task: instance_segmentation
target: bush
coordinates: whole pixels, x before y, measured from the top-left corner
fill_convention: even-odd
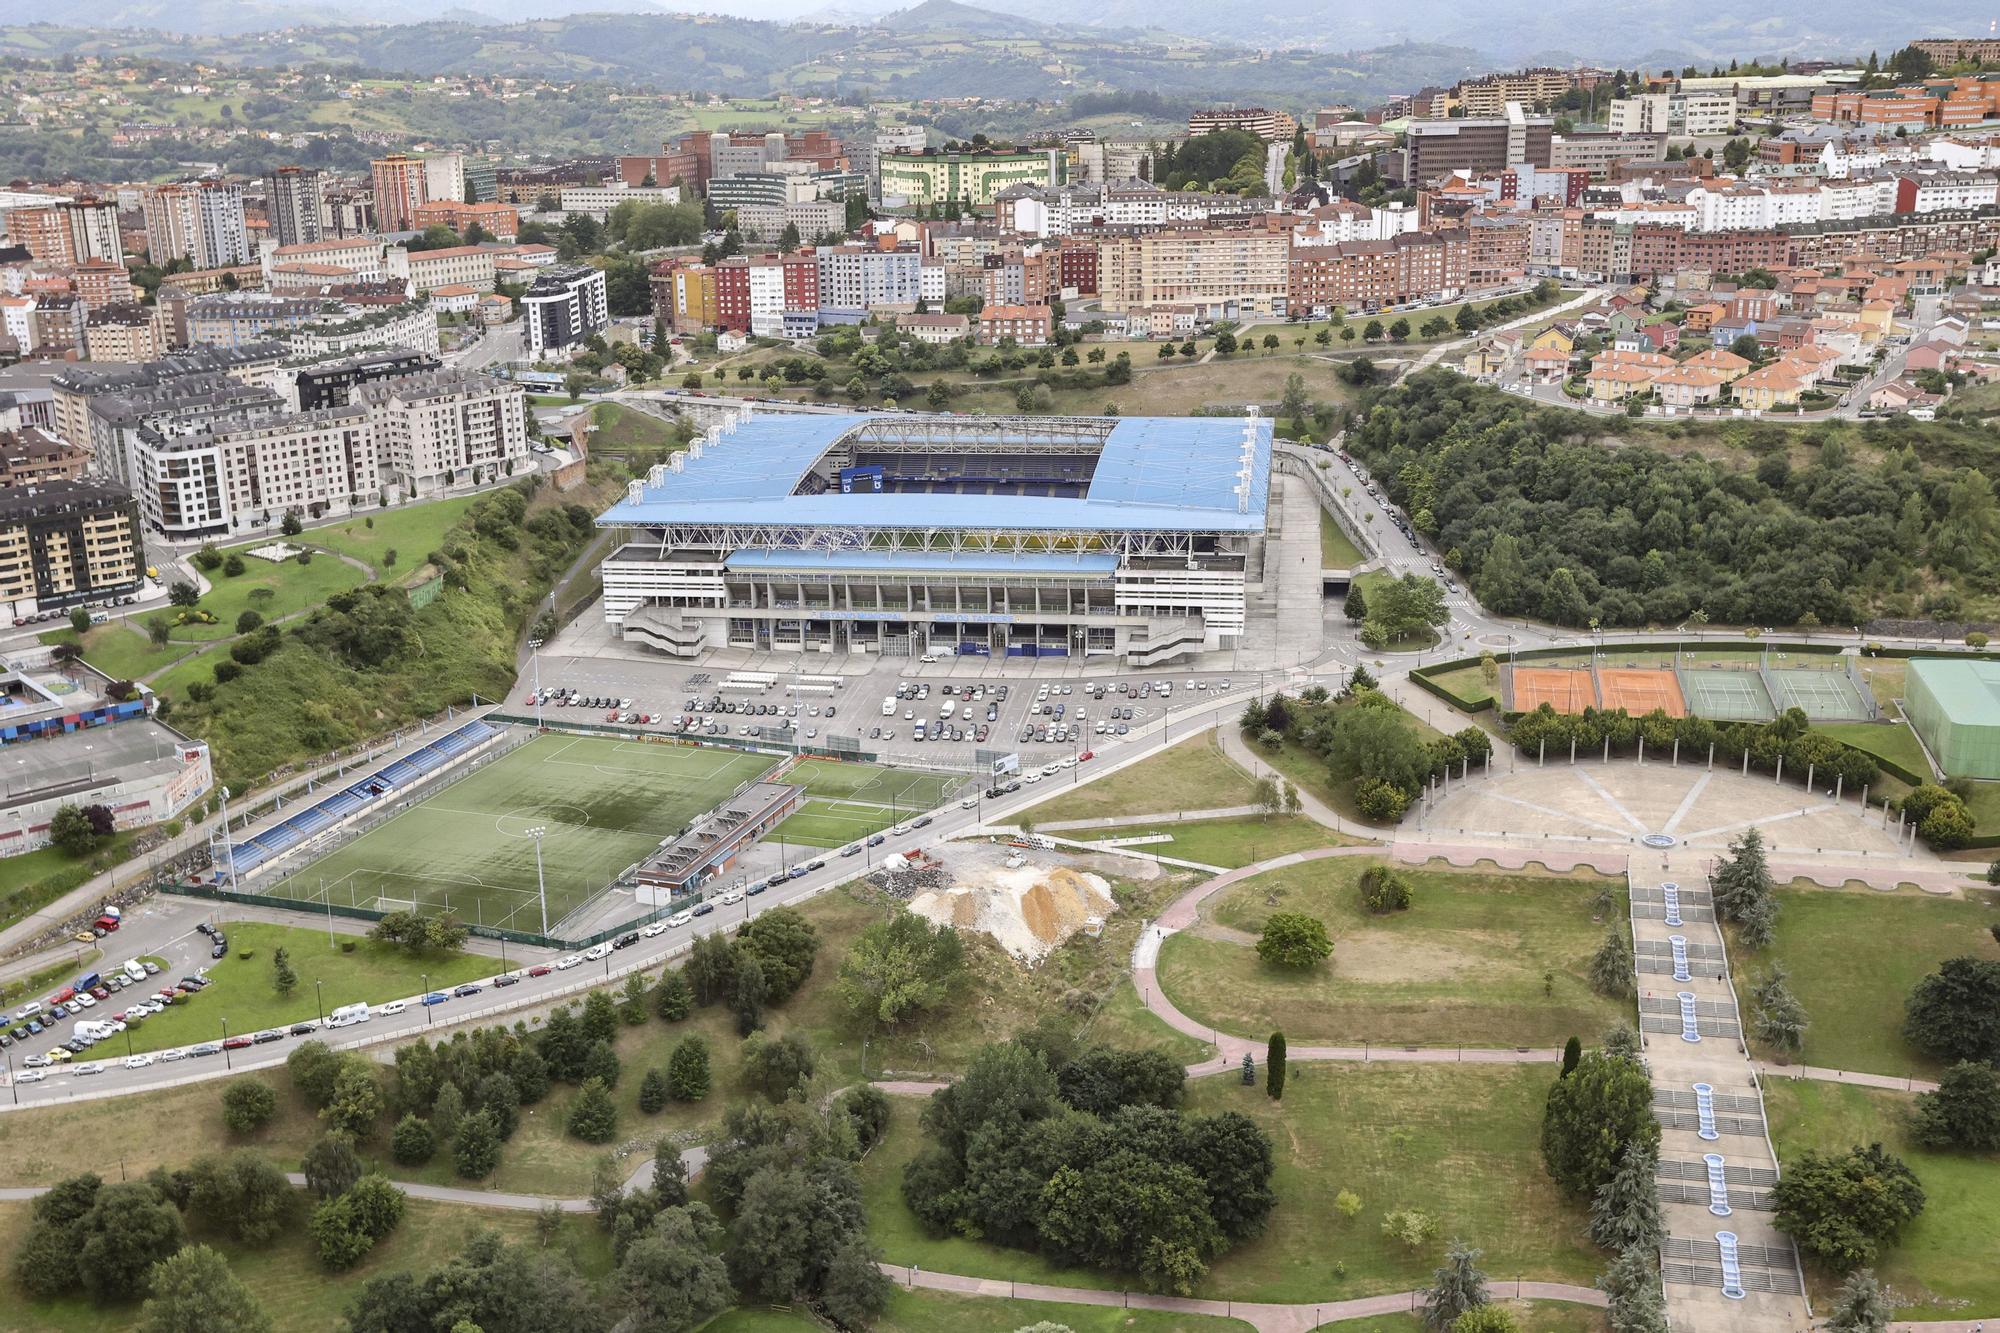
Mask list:
[[[1926,1205],[1926,1194],[1907,1165],[1876,1143],[1841,1154],[1807,1151],[1791,1164],[1772,1190],[1775,1226],[1791,1236],[1806,1259],[1842,1275],[1874,1261],[1884,1244],[1893,1242]]]
[[[638,1096],[638,1108],[642,1113],[655,1114],[664,1108],[670,1099],[667,1077],[660,1069],[649,1069],[642,1080]]]
[[[428,1162],[436,1152],[436,1135],[429,1121],[410,1112],[399,1121],[391,1135],[391,1152],[395,1161],[406,1166],[419,1166]]]
[[[1374,823],[1385,824],[1399,822],[1407,807],[1409,798],[1400,788],[1380,778],[1361,778],[1355,782],[1354,795],[1357,809],[1363,817]]]
[[[1364,905],[1373,913],[1382,914],[1409,909],[1412,902],[1412,892],[1406,877],[1389,866],[1379,864],[1368,867],[1360,878],[1360,889]]]
[[[1439,1223],[1435,1217],[1415,1209],[1403,1209],[1386,1214],[1381,1225],[1381,1232],[1385,1238],[1398,1242],[1413,1250],[1422,1249],[1439,1235]]]
[[[222,1101],[224,1124],[232,1133],[249,1134],[266,1124],[275,1114],[277,1103],[275,1091],[261,1080],[248,1079],[231,1084],[225,1091]]]
[[[246,571],[246,565],[240,556],[232,553],[226,559],[223,564],[223,571],[225,575],[232,578],[241,576]]]
[[[1266,963],[1303,970],[1319,966],[1333,951],[1333,945],[1322,922],[1308,914],[1279,912],[1272,915],[1267,921],[1256,948],[1259,957]]]

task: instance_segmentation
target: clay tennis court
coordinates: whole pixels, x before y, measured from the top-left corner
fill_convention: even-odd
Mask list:
[[[1658,669],[1600,667],[1597,674],[1604,696],[1604,707],[1609,710],[1622,709],[1632,717],[1640,717],[1659,709],[1672,718],[1686,717],[1687,709],[1674,673],[1670,670]]]
[[[1546,702],[1557,712],[1574,714],[1598,706],[1597,693],[1588,669],[1516,666],[1509,669],[1512,710],[1520,712],[1534,711]]]

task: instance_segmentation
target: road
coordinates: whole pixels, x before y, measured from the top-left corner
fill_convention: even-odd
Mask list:
[[[477,371],[522,359],[521,323],[515,322],[490,327],[476,342],[444,358],[451,366],[468,371]]]

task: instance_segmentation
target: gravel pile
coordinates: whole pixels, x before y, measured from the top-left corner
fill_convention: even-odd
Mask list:
[[[897,871],[878,871],[866,877],[868,883],[899,900],[908,901],[920,893],[934,891],[941,892],[953,887],[953,875],[941,866]]]

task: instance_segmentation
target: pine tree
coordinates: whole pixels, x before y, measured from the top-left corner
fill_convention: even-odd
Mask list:
[[[1629,1026],[1621,1024],[1604,1032],[1600,1040],[1601,1050],[1609,1057],[1637,1062],[1641,1061],[1642,1049],[1638,1033]]]
[[[1892,1310],[1872,1269],[1862,1268],[1850,1274],[1842,1284],[1826,1327],[1834,1333],[1885,1333],[1889,1326]]]
[[[1630,996],[1636,987],[1631,943],[1622,924],[1613,924],[1607,930],[1604,940],[1589,964],[1589,978],[1592,989],[1607,997],[1618,998]]]
[[[1750,900],[1740,909],[1735,919],[1739,930],[1739,939],[1748,948],[1760,952],[1769,946],[1774,937],[1778,908],[1776,899],[1768,893]]]
[[[1759,830],[1752,826],[1730,848],[1730,854],[1719,862],[1713,876],[1712,885],[1714,906],[1719,919],[1735,921],[1749,903],[1770,893],[1771,883],[1763,840]]]
[[[686,978],[680,970],[670,969],[664,975],[655,991],[655,1010],[659,1017],[668,1022],[679,1022],[687,1019],[692,1007],[693,995]]]
[[[668,1068],[669,1091],[674,1101],[691,1102],[704,1099],[710,1091],[710,1065],[707,1041],[699,1035],[691,1035],[678,1042],[670,1057]]]
[[[1470,1310],[1486,1305],[1491,1298],[1486,1290],[1486,1276],[1476,1265],[1482,1251],[1465,1247],[1455,1242],[1448,1252],[1445,1264],[1435,1271],[1433,1284],[1425,1295],[1423,1321],[1430,1333],[1445,1333],[1459,1316]]]
[[[1758,1040],[1790,1056],[1796,1055],[1802,1050],[1804,1034],[1809,1023],[1802,1005],[1789,989],[1787,974],[1782,966],[1774,966],[1763,980],[1753,990],[1753,1032]]]
[[[1563,1052],[1560,1077],[1566,1077],[1573,1072],[1581,1058],[1581,1047],[1580,1040],[1572,1035],[1565,1044]]]
[[[1657,1151],[1651,1145],[1636,1141],[1627,1145],[1616,1173],[1598,1189],[1591,1206],[1591,1232],[1593,1240],[1604,1248],[1621,1251],[1635,1246],[1656,1247],[1664,1231],[1657,1180],[1658,1162]]]
[[[287,949],[280,947],[275,950],[273,957],[273,986],[280,996],[289,996],[297,984],[297,975],[290,962]]]
[[[453,1146],[454,1167],[459,1177],[467,1179],[482,1179],[497,1167],[500,1154],[500,1140],[497,1124],[491,1113],[483,1110],[467,1116],[460,1122]]]
[[[1596,1285],[1607,1293],[1610,1303],[1610,1321],[1613,1333],[1667,1333],[1663,1296],[1658,1279],[1657,1252],[1636,1245],[1623,1251],[1607,1271],[1598,1278]]]
[[[587,1077],[571,1107],[567,1122],[568,1133],[589,1143],[608,1143],[617,1136],[617,1108],[606,1085],[599,1079]]]
[[[1255,1086],[1255,1066],[1253,1053],[1246,1050],[1243,1057],[1241,1068],[1241,1081],[1243,1086]]]
[[[1267,1095],[1274,1100],[1282,1100],[1286,1075],[1286,1040],[1282,1031],[1271,1033],[1267,1051],[1266,1078]]]
[[[643,1113],[654,1114],[663,1109],[669,1100],[669,1088],[665,1074],[657,1068],[647,1070],[641,1084],[638,1097],[638,1108]]]

